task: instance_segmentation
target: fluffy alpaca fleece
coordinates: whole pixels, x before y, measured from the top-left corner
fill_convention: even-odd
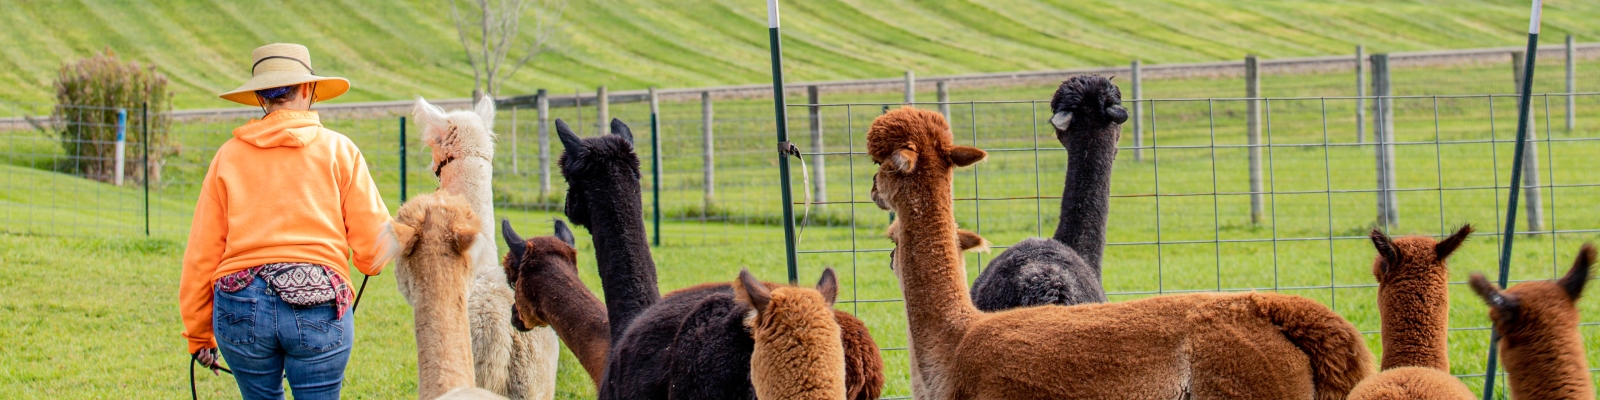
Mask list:
[[[433,399],[452,389],[474,386],[473,359],[468,321],[467,298],[468,283],[472,272],[472,260],[468,252],[478,237],[480,224],[470,207],[458,197],[443,192],[419,196],[407,202],[401,207],[392,227],[400,251],[397,259],[396,278],[410,289],[407,299],[414,309],[415,330],[418,354],[418,396],[422,399]]]
[[[1300,297],[1262,293],[1173,295],[1120,303],[1033,307],[992,314],[977,311],[964,287],[964,269],[951,204],[953,167],[970,165],[987,157],[981,149],[954,145],[947,124],[939,113],[906,107],[878,117],[868,132],[868,151],[881,170],[875,175],[873,199],[880,207],[899,214],[899,243],[893,262],[904,293],[909,326],[914,395],[924,399],[1007,398],[1178,398],[1343,399],[1353,385],[1371,373],[1371,357],[1355,327],[1322,305]]]
[[[754,347],[751,355],[750,380],[759,399],[818,400],[835,400],[846,398],[846,363],[839,325],[834,315],[832,304],[836,297],[838,286],[834,271],[830,268],[825,270],[815,289],[788,287],[769,288],[744,269],[734,285],[737,301],[751,308],[744,321],[746,328],[752,332]]]
[[[1045,304],[1070,305],[1088,303],[1102,303],[1107,300],[1101,282],[1102,265],[1113,164],[1116,156],[1121,123],[1127,121],[1128,113],[1120,104],[1120,90],[1108,79],[1098,76],[1075,76],[1059,86],[1051,101],[1052,119],[1058,140],[1068,152],[1068,165],[1061,202],[1059,221],[1053,238],[1027,238],[999,254],[980,274],[971,288],[971,295],[978,309],[991,312]]]
[[[1596,258],[1596,248],[1591,244],[1584,244],[1568,273],[1558,280],[1527,282],[1502,290],[1479,274],[1473,274],[1470,283],[1476,293],[1488,303],[1495,331],[1501,335],[1500,348],[1501,359],[1508,374],[1511,397],[1517,399],[1594,399],[1595,391],[1588,368],[1583,337],[1577,327],[1580,316],[1576,303],[1588,281]]]
[[[580,363],[598,387],[610,346],[609,327],[603,303],[591,293],[578,276],[575,238],[565,223],[558,219],[554,221],[554,235],[523,240],[513,228],[509,220],[502,220],[501,232],[509,250],[502,262],[510,285],[517,292],[513,313],[513,326],[524,331],[529,327],[550,325],[571,349]]]
[[[559,357],[559,341],[554,331],[545,326],[529,332],[514,332],[510,325],[513,291],[505,285],[504,269],[495,263],[499,259],[494,243],[492,175],[492,160],[494,156],[494,104],[492,98],[481,101],[470,111],[447,112],[419,98],[415,108],[415,117],[423,130],[422,140],[432,149],[433,162],[428,167],[440,180],[441,188],[464,198],[481,220],[480,237],[471,251],[474,262],[469,304],[478,386],[517,399],[549,399],[554,397],[554,384]]]
[[[480,388],[472,387],[466,387],[453,390],[435,399],[438,400],[503,400],[507,398],[497,394]]]
[[[1462,245],[1474,229],[1468,224],[1443,241],[1421,236],[1391,239],[1380,230],[1373,230],[1369,235],[1378,254],[1373,265],[1373,273],[1379,284],[1378,301],[1382,322],[1383,355],[1381,372],[1364,380],[1351,391],[1349,399],[1471,399],[1476,398],[1466,386],[1449,373],[1448,351],[1449,277],[1447,258]]]

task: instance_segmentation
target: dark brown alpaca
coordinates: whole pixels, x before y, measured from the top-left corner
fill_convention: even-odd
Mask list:
[[[898,247],[892,264],[904,292],[909,328],[914,395],[922,399],[1141,398],[1174,398],[1343,399],[1351,387],[1371,373],[1371,356],[1354,326],[1323,306],[1301,297],[1264,293],[1172,295],[1112,304],[1091,304],[1067,307],[1048,305],[987,314],[975,309],[966,290],[963,261],[952,210],[952,168],[970,165],[987,157],[981,149],[955,145],[942,114],[906,107],[878,117],[868,132],[868,151],[881,170],[875,176],[874,202],[899,215]]]
[[[1379,284],[1378,302],[1382,320],[1382,337],[1383,343],[1382,372],[1364,380],[1352,390],[1349,399],[1471,399],[1476,398],[1467,387],[1449,373],[1448,349],[1449,277],[1447,258],[1462,245],[1474,229],[1467,224],[1443,241],[1421,236],[1392,239],[1375,228],[1369,235],[1378,254],[1373,265],[1373,273]]]
[[[1585,243],[1569,272],[1559,280],[1524,282],[1503,291],[1479,274],[1473,274],[1470,283],[1476,293],[1488,303],[1495,331],[1501,335],[1500,348],[1501,360],[1508,375],[1511,398],[1540,400],[1553,399],[1595,399],[1595,392],[1587,361],[1583,337],[1578,330],[1579,313],[1576,303],[1590,278],[1591,268],[1597,258],[1595,246]]]
[[[502,234],[509,250],[502,261],[509,283],[515,292],[512,326],[521,332],[540,326],[550,325],[571,350],[594,382],[598,385],[610,347],[609,338],[610,330],[603,303],[593,295],[578,276],[574,235],[564,222],[558,219],[554,221],[554,235],[522,240],[508,220],[502,220]]]

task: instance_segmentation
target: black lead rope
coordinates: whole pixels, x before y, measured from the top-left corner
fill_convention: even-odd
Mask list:
[[[352,307],[350,311],[353,318],[355,312],[358,307],[366,286],[367,286],[367,282],[371,275],[364,275],[363,280],[358,292],[353,301]]]

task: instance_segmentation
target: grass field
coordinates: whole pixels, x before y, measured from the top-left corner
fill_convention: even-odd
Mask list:
[[[1105,283],[1115,302],[1172,291],[1277,290],[1322,300],[1367,333],[1379,330],[1370,270],[1372,249],[1364,237],[1374,211],[1372,147],[1354,145],[1353,99],[1271,100],[1263,165],[1268,175],[1267,216],[1254,225],[1248,215],[1243,101],[1161,101],[1145,105],[1146,162],[1134,162],[1127,125],[1115,171]],[[164,171],[168,183],[152,193],[155,236],[142,237],[140,192],[39,170],[60,161],[59,147],[47,137],[13,131],[0,142],[0,232],[0,320],[15,322],[0,326],[0,397],[109,397],[168,398],[182,394],[185,368],[173,293],[196,183],[216,146],[239,120],[180,124],[173,135],[185,149]],[[769,280],[783,280],[783,248],[771,146],[770,103],[751,99],[717,103],[718,207],[706,223],[697,221],[701,200],[698,103],[664,103],[663,243],[656,251],[663,290],[732,278],[742,266]],[[1505,196],[1515,120],[1511,97],[1395,99],[1402,222],[1395,234],[1438,234],[1460,223],[1474,222],[1482,232],[1452,259],[1452,281],[1461,282],[1471,271],[1493,271]],[[887,265],[889,243],[881,235],[887,216],[866,200],[873,165],[860,152],[865,128],[894,94],[856,93],[824,99],[862,104],[824,109],[830,203],[812,210],[817,222],[802,231],[801,282],[813,281],[824,266],[841,270],[841,307],[863,317],[886,352],[890,396],[909,396],[901,293]],[[1065,158],[1032,102],[955,104],[951,111],[958,141],[991,150],[990,160],[957,173],[957,221],[1001,245],[1050,231]],[[1539,144],[1544,192],[1545,229],[1565,233],[1518,236],[1511,278],[1518,280],[1549,278],[1567,266],[1581,241],[1600,239],[1600,217],[1591,201],[1600,195],[1600,174],[1591,161],[1600,151],[1600,95],[1578,97],[1579,130],[1564,129],[1564,97],[1535,97]],[[357,320],[359,341],[349,371],[347,393],[356,398],[407,398],[415,389],[415,352],[409,312],[387,274],[373,280]],[[528,204],[499,210],[528,235],[547,234],[552,213],[537,210],[530,112],[519,115],[521,175],[511,172],[510,115],[501,110],[496,189],[501,204]],[[1397,90],[1401,95],[1509,93],[1509,68],[1504,64],[1396,71]],[[1452,290],[1452,373],[1481,375],[1487,340],[1485,309],[1463,284]],[[392,210],[399,196],[394,118],[328,121],[361,145]],[[1345,74],[1302,74],[1267,77],[1267,96],[1349,96],[1354,86]],[[1237,97],[1243,85],[1238,79],[1148,80],[1147,98]],[[1044,99],[1050,88],[1039,86],[957,91],[958,101]],[[588,379],[570,355],[562,358],[561,398],[592,398]],[[412,129],[409,176],[411,194],[432,190],[427,156]],[[1582,302],[1591,365],[1600,362],[1600,302],[1592,295]],[[590,240],[578,229],[582,278],[598,293]],[[648,120],[642,104],[613,105],[612,115],[632,122]],[[233,396],[231,379],[204,377],[202,391]],[[972,279],[993,254],[968,256],[967,275]],[[802,130],[806,123],[799,107],[791,110],[791,129]],[[1557,81],[1540,78],[1535,91],[1556,92]],[[641,147],[647,142],[644,123],[635,123]],[[564,109],[556,114],[577,122],[577,110]],[[1538,71],[1542,77],[1558,77],[1547,64]],[[1381,351],[1375,332],[1367,341],[1374,352]]]
[[[893,77],[910,68],[922,76],[1118,65],[1136,58],[1152,63],[1236,60],[1249,53],[1268,58],[1352,53],[1354,44],[1366,44],[1370,53],[1520,45],[1527,22],[1527,2],[1511,0],[1377,2],[1357,0],[1295,1],[1048,0],[918,1],[824,0],[783,3],[787,79],[797,81]],[[213,95],[233,88],[246,77],[249,49],[270,42],[301,42],[311,47],[318,72],[352,78],[354,90],[338,101],[396,100],[415,96],[466,98],[473,80],[449,17],[448,4],[438,0],[290,2],[270,3],[188,0],[156,2],[0,0],[0,38],[10,45],[0,50],[0,99],[46,103],[59,65],[109,48],[128,59],[154,64],[172,79],[177,109],[228,107]],[[529,93],[540,87],[559,93],[593,90],[597,84],[619,89],[761,83],[769,81],[764,3],[755,1],[572,0],[556,48],[509,81],[502,95]],[[1570,33],[1582,35],[1600,31],[1600,3],[1577,1],[1547,2],[1543,32],[1551,46]]]

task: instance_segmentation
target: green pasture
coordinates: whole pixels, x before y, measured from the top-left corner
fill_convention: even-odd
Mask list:
[[[909,69],[922,76],[1118,65],[1134,59],[1162,63],[1238,60],[1250,53],[1270,58],[1352,53],[1355,44],[1365,44],[1371,53],[1521,45],[1528,15],[1527,1],[1503,0],[1377,2],[1356,0],[1285,1],[1059,0],[923,1],[824,0],[783,2],[784,48],[791,82],[894,77]],[[61,64],[110,49],[126,59],[154,65],[171,78],[178,109],[228,107],[213,95],[233,89],[248,76],[248,51],[267,42],[297,42],[310,46],[318,72],[351,78],[355,85],[345,102],[404,99],[416,95],[441,98],[467,97],[474,80],[451,21],[448,3],[437,0],[292,2],[259,3],[192,0],[153,2],[0,0],[0,38],[9,45],[0,50],[0,98],[40,104],[52,101],[51,85]],[[543,87],[562,94],[576,90],[591,93],[598,84],[614,90],[763,83],[770,79],[764,2],[749,1],[573,0],[567,5],[554,47],[505,83],[503,95],[524,94]],[[1557,45],[1567,33],[1584,37],[1600,30],[1600,4],[1580,1],[1549,1],[1544,8],[1545,45]]]

